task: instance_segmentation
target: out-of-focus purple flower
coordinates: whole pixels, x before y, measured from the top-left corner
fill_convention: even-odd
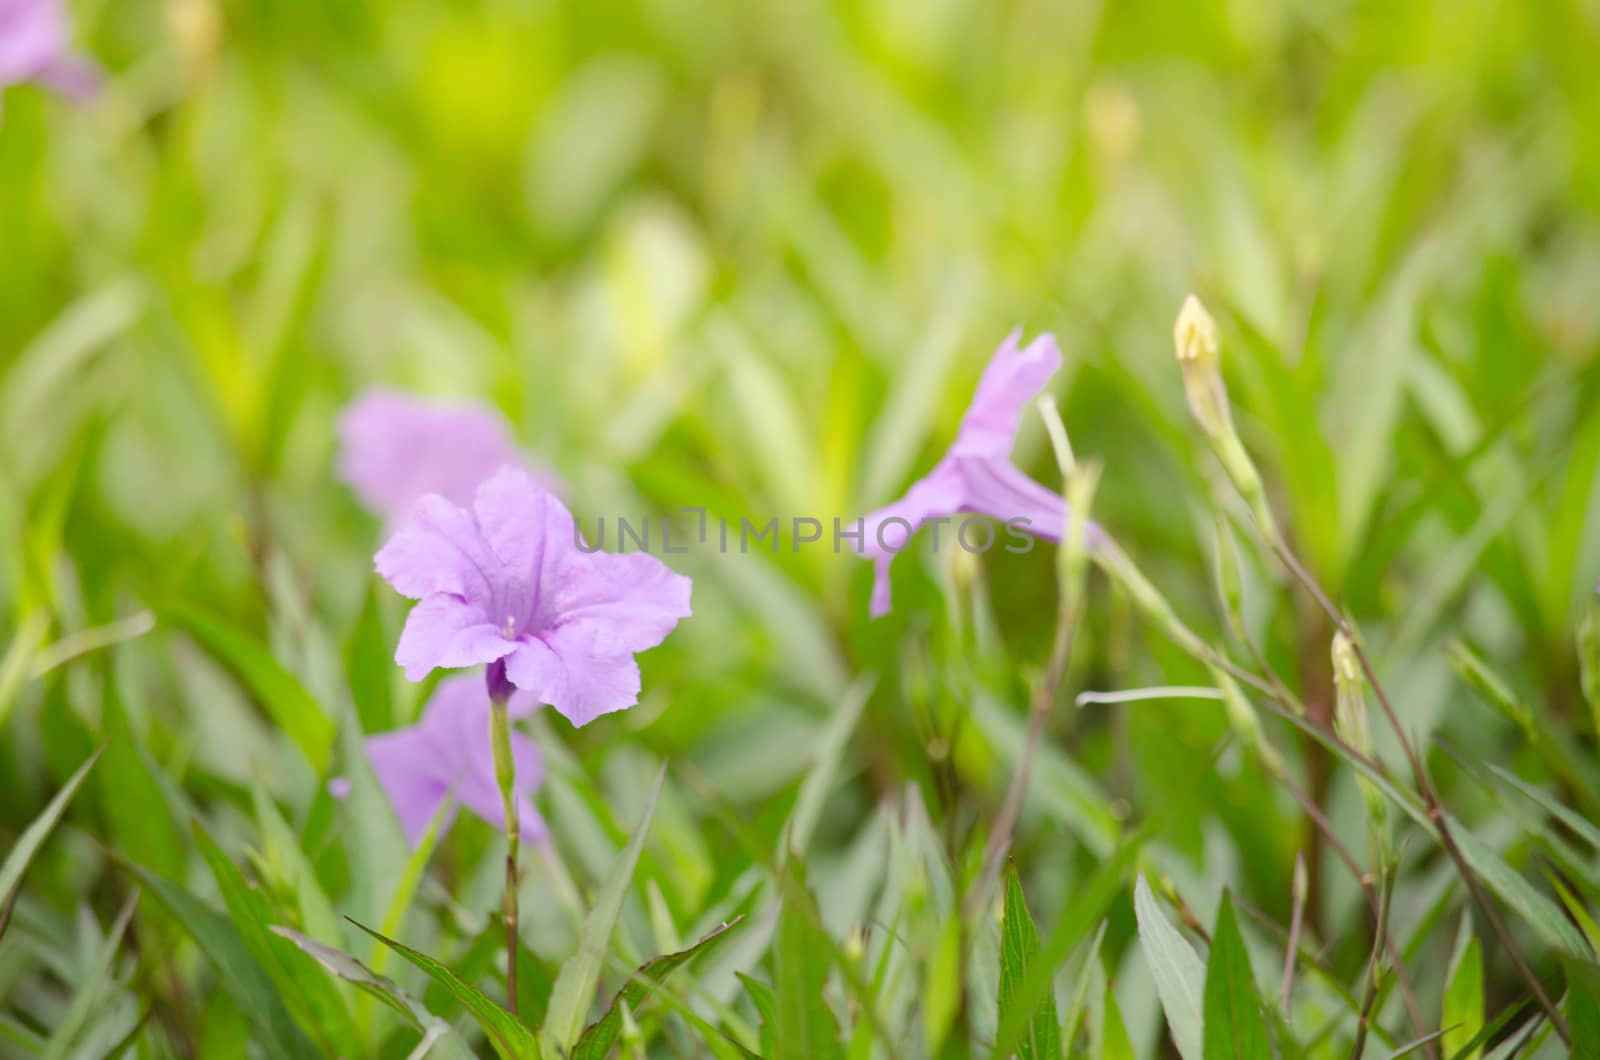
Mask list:
[[[71,54],[69,25],[62,0],[0,0],[0,87],[33,79],[74,98],[83,98],[93,92],[99,82],[98,72],[92,64]]]
[[[494,826],[503,824],[503,806],[497,783],[490,732],[490,702],[483,681],[475,675],[460,675],[441,682],[415,725],[367,738],[365,746],[370,762],[401,823],[407,840],[416,847],[448,795]],[[513,728],[510,739],[515,771],[521,837],[528,842],[540,842],[548,835],[545,823],[530,799],[543,781],[543,763],[532,740]],[[507,704],[512,718],[523,717],[538,707],[530,696],[517,695]],[[348,790],[347,782],[335,781],[333,791],[341,796]]]
[[[460,507],[470,504],[476,488],[505,465],[529,467],[530,461],[516,445],[507,421],[491,407],[472,402],[426,399],[391,389],[378,388],[366,391],[347,407],[339,422],[339,474],[368,508],[384,516],[391,526],[399,525],[423,496],[436,493]],[[534,468],[545,487],[555,489],[554,477]]]
[[[890,568],[895,555],[905,547],[914,531],[931,521],[966,512],[988,516],[1040,537],[1058,541],[1065,531],[1067,512],[1062,496],[1030,478],[1011,462],[1010,454],[1025,406],[1036,397],[1061,364],[1061,354],[1052,334],[1043,333],[1019,350],[1021,329],[1012,332],[989,360],[955,440],[946,455],[900,499],[865,517],[861,553],[875,561],[872,615],[878,617],[891,610]],[[1088,528],[1091,542],[1099,535],[1098,528]]]
[[[432,494],[416,504],[407,523],[376,555],[376,569],[399,593],[416,599],[397,648],[396,659],[411,680],[419,680],[434,668],[466,667],[503,660],[510,683],[556,709],[576,726],[637,703],[641,677],[633,654],[658,645],[690,610],[691,582],[649,555],[585,552],[568,509],[524,471],[506,467],[478,487],[471,512]]]

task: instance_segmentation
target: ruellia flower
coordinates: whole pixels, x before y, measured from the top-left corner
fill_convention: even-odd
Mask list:
[[[62,0],[0,0],[0,87],[26,81],[37,81],[74,98],[85,98],[98,86],[99,76],[94,66],[71,53],[68,21]]]
[[[503,821],[503,807],[492,754],[489,695],[481,675],[463,673],[441,681],[415,725],[370,737],[364,742],[368,758],[401,823],[408,842],[417,845],[448,795],[494,826]],[[521,839],[528,842],[542,841],[547,833],[545,824],[530,799],[543,781],[543,763],[532,740],[513,728],[510,736]],[[512,718],[525,716],[538,708],[533,696],[513,694],[507,706]]]
[[[982,514],[1039,537],[1059,541],[1066,528],[1067,510],[1063,497],[1027,476],[1012,463],[1010,453],[1025,409],[1060,366],[1061,354],[1053,336],[1045,332],[1020,348],[1021,330],[1013,331],[995,352],[985,370],[953,444],[943,458],[898,500],[865,517],[860,551],[875,562],[871,610],[874,618],[887,613],[892,607],[890,569],[894,556],[906,547],[912,535],[927,523],[962,513]],[[1100,532],[1089,526],[1091,545]]]
[[[470,511],[438,495],[425,496],[376,556],[376,571],[403,595],[417,599],[398,643],[396,658],[410,680],[419,680],[434,668],[457,668],[502,661],[509,684],[552,706],[576,726],[637,703],[641,677],[633,654],[660,644],[680,620],[690,614],[691,582],[650,555],[587,551],[564,504],[524,471],[505,467],[478,488]]]
[[[532,464],[515,443],[509,425],[497,411],[480,403],[422,398],[392,389],[377,388],[366,391],[347,407],[338,424],[340,447],[337,470],[367,508],[383,516],[391,526],[398,526],[422,497],[434,493],[459,506],[469,505],[478,486],[505,465],[528,467]],[[547,488],[555,488],[554,477],[534,469]]]

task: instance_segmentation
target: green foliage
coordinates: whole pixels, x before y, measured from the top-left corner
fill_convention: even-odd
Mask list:
[[[1593,4],[1128,4],[559,2],[70,3],[74,39],[108,75],[85,104],[28,84],[4,87],[0,182],[0,1055],[401,1056],[544,1055],[924,1057],[1087,1055],[1351,1055],[1363,1004],[1374,917],[1367,877],[1391,889],[1391,922],[1365,1055],[1560,1055],[1566,1048],[1530,977],[1581,1048],[1591,1039],[1600,876],[1600,334],[1591,305],[1600,249],[1600,104]],[[362,749],[365,737],[415,721],[432,687],[407,683],[392,660],[407,605],[372,575],[384,527],[337,479],[338,411],[372,384],[481,400],[499,409],[583,521],[672,517],[676,568],[695,577],[694,617],[642,658],[641,703],[576,730],[548,712],[524,722],[548,770],[536,802],[551,838],[521,851],[520,1026],[504,1011],[503,839],[457,804],[411,847]],[[868,617],[869,568],[827,532],[897,497],[947,449],[990,351],[1013,326],[1056,333],[1066,364],[1050,386],[1080,463],[1103,467],[1092,514],[1144,580],[1091,575],[1060,695],[1032,736],[1026,707],[1052,648],[1058,548],[959,556],[924,533],[895,565],[895,612]],[[1191,289],[1211,310],[1235,437],[1218,453],[1192,420],[1170,328]],[[1369,655],[1370,757],[1327,728],[1337,614]],[[1031,759],[999,900],[982,867],[1009,784]],[[739,549],[739,520],[818,518],[821,544]],[[1014,459],[1051,494],[1062,481],[1037,414],[1026,409]],[[1281,1006],[1297,856],[1313,881]],[[1371,863],[1366,796],[1382,801],[1393,865]],[[1084,691],[1133,693],[1127,702],[1071,704]]]
[[[437,960],[357,923],[360,929],[397,953],[441,986],[465,1009],[484,1032],[501,1060],[537,1060],[541,1055],[538,1037],[507,1010],[465,981],[447,966]]]
[[[1053,995],[1048,993],[1032,1011],[1016,1015],[1018,986],[1025,980],[1031,964],[1037,963],[1039,936],[1027,908],[1015,865],[1007,865],[1005,880],[999,997],[999,1019],[1022,1019],[1027,1028],[1017,1046],[1022,1060],[1055,1060],[1063,1055],[1061,1035]]]
[[[1190,945],[1170,923],[1156,901],[1141,873],[1137,879],[1134,899],[1141,947],[1149,966],[1174,1044],[1185,1060],[1200,1060],[1204,1055],[1204,1037],[1206,969]]]
[[[1225,891],[1212,935],[1211,948],[1205,971],[1203,1020],[1204,1032],[1203,1055],[1207,1058],[1270,1059],[1273,1054],[1269,1042],[1266,1023],[1249,958],[1234,912],[1231,898]]]

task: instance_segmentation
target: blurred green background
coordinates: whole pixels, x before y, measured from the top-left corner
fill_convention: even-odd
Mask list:
[[[128,886],[99,842],[182,881],[199,871],[187,818],[201,816],[232,851],[262,848],[261,798],[301,831],[329,892],[343,893],[353,827],[321,791],[342,760],[301,755],[249,675],[254,653],[275,658],[344,732],[409,723],[420,700],[388,660],[405,607],[370,574],[381,529],[332,475],[335,416],[373,383],[492,401],[566,482],[579,519],[706,506],[715,517],[852,517],[894,498],[944,450],[988,354],[1013,326],[1056,333],[1067,363],[1052,385],[1079,456],[1105,463],[1095,511],[1200,631],[1226,642],[1211,575],[1214,502],[1236,509],[1187,415],[1169,333],[1182,295],[1195,289],[1218,316],[1235,411],[1297,549],[1365,625],[1414,733],[1542,775],[1511,724],[1465,693],[1442,648],[1450,636],[1471,641],[1589,762],[1595,734],[1580,693],[1573,629],[1600,571],[1600,4],[1579,1],[1076,3],[889,0],[861,3],[226,2],[75,3],[79,40],[109,72],[99,97],[77,107],[30,86],[6,89],[0,139],[0,766],[0,835],[15,836],[94,745],[116,747],[33,874],[18,925],[65,946],[82,908],[109,922]],[[954,568],[924,548],[896,564],[896,612],[868,620],[869,565],[845,554],[783,552],[668,557],[695,580],[695,617],[645,658],[642,705],[583,729],[540,723],[560,778],[541,805],[581,879],[632,825],[655,759],[693,770],[776,851],[802,775],[831,769],[810,858],[836,938],[870,924],[882,835],[920,803],[958,868],[997,812],[1053,626],[1052,549]],[[1223,883],[1285,921],[1290,865],[1309,838],[1296,807],[1235,756],[1198,772],[1226,727],[1217,711],[1190,701],[1072,709],[1073,693],[1205,677],[1099,581],[1019,832],[1015,856],[1045,922],[1136,817],[1170,815],[1154,859],[1210,920]],[[647,861],[656,897],[683,933],[725,905],[756,858],[735,848],[700,801],[670,788]],[[1328,702],[1327,626],[1247,549],[1247,619],[1270,662],[1314,704]],[[1155,1040],[1157,1011],[1119,898],[1106,952],[1140,1054]],[[1317,923],[1353,983],[1365,952],[1354,886],[1329,866]],[[72,992],[14,949],[0,965],[17,1021],[48,1026]],[[492,829],[463,819],[437,873],[479,882],[466,907],[493,908]],[[1443,787],[1520,864],[1510,818],[1438,752]],[[153,972],[145,955],[130,989],[205,1027],[204,1004]],[[1026,425],[1017,460],[1053,488],[1058,482],[1039,424]],[[1360,803],[1347,773],[1326,780],[1330,812],[1360,837]],[[138,631],[150,613],[154,631],[81,656],[80,630]],[[413,940],[458,931],[441,890]],[[855,684],[874,677],[859,723],[835,731]],[[1490,955],[1490,996],[1515,994],[1517,980]],[[1448,924],[1424,940],[1442,963],[1454,934]],[[553,909],[547,957],[571,947]]]

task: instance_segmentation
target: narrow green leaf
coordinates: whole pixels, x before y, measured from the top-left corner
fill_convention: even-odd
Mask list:
[[[98,952],[88,966],[88,974],[76,983],[73,998],[66,1011],[57,1022],[47,1048],[43,1053],[43,1060],[58,1060],[71,1054],[74,1044],[100,997],[111,971],[124,934],[134,912],[137,896],[136,891],[126,903]]]
[[[446,1052],[463,1057],[470,1057],[471,1053],[457,1037],[452,1035],[449,1023],[434,1015],[421,1003],[388,978],[372,970],[355,957],[283,926],[273,925],[269,930],[293,943],[331,975],[350,983],[367,994],[374,997],[400,1016],[409,1026],[423,1033],[423,1039],[410,1056],[414,1058],[423,1055],[434,1045],[442,1040],[448,1041]]]
[[[1069,1006],[1062,1023],[1062,1035],[1063,1047],[1067,1055],[1073,1055],[1074,1046],[1083,1022],[1088,998],[1091,990],[1100,991],[1106,989],[1099,955],[1108,923],[1103,919],[1094,936],[1087,945],[1082,965],[1077,974]]]
[[[1107,909],[1125,884],[1125,879],[1143,844],[1159,829],[1159,821],[1151,820],[1126,839],[1110,858],[1102,862],[1085,883],[1071,894],[1041,947],[1039,960],[1031,966],[1025,981],[1017,990],[1017,1009],[998,1022],[995,1038],[996,1054],[1009,1055],[1026,1029],[1025,1013],[1051,990],[1051,977],[1046,971],[1060,964],[1103,917]]]
[[[326,1051],[349,1056],[359,1051],[360,1038],[340,993],[325,979],[308,975],[312,961],[292,943],[272,934],[270,928],[276,917],[263,893],[249,884],[235,864],[197,821],[193,831],[201,853],[211,870],[240,939],[271,978],[293,1014],[302,1026],[319,1038]]]
[[[1026,905],[1018,874],[1014,862],[1007,865],[1000,955],[999,1020],[1016,1019],[1017,991],[1027,976],[1030,964],[1038,959],[1039,935]],[[1023,1060],[1052,1060],[1062,1055],[1062,1046],[1053,992],[1047,992],[1033,1010],[1022,1014],[1027,1029],[1017,1048]],[[1046,968],[1046,973],[1053,975],[1054,970]]]
[[[1258,990],[1243,939],[1237,924],[1230,896],[1225,890],[1215,926],[1204,982],[1204,1055],[1207,1060],[1269,1060],[1272,1056]]]
[[[260,1033],[262,1046],[272,1057],[295,1058],[319,1055],[317,1050],[290,1016],[269,974],[258,964],[228,918],[166,878],[118,856],[126,868],[151,895],[179,921],[218,968],[226,989]]]
[[[1570,961],[1565,963],[1567,978],[1566,1014],[1572,1038],[1571,1056],[1582,1058],[1600,1057],[1600,969],[1591,964]]]
[[[572,1060],[605,1060],[621,1029],[623,1006],[634,1012],[653,988],[671,973],[711,946],[742,919],[742,915],[719,926],[686,949],[657,957],[641,966],[617,994],[603,1016],[584,1031],[572,1053]]]
[[[1443,1031],[1441,1045],[1446,1056],[1462,1055],[1463,1060],[1476,1060],[1481,1054],[1481,1049],[1469,1047],[1482,1027],[1484,1018],[1484,984],[1482,955],[1478,940],[1472,935],[1470,916],[1464,914],[1451,958],[1447,967],[1440,1025]]]
[[[393,648],[389,633],[384,627],[378,584],[374,578],[374,584],[370,585],[355,627],[346,645],[345,662],[352,698],[363,729],[367,732],[382,732],[395,726],[397,720],[394,709],[393,675],[396,668],[392,660]]]
[[[1593,954],[1583,936],[1562,913],[1557,905],[1538,891],[1499,856],[1457,820],[1451,817],[1451,831],[1466,861],[1490,889],[1515,911],[1549,943],[1570,956],[1592,960]]]
[[[578,949],[562,966],[552,991],[542,1037],[553,1055],[566,1055],[575,1043],[591,1005],[612,934],[650,826],[665,775],[663,764],[648,798],[642,820],[614,866],[585,921]]]
[[[1151,970],[1174,1044],[1185,1060],[1204,1060],[1203,1000],[1205,993],[1205,968],[1190,945],[1170,923],[1158,905],[1144,877],[1141,873],[1136,882],[1134,903],[1140,944]]]
[[[273,719],[298,746],[316,772],[321,774],[328,765],[335,737],[335,726],[299,680],[281,666],[267,649],[254,638],[230,625],[225,619],[189,604],[175,603],[162,609],[161,614],[187,632],[220,662],[229,668]]]
[[[760,1023],[762,1053],[765,1057],[775,1055],[776,1051],[775,1040],[777,1001],[773,988],[765,983],[750,977],[741,972],[736,972],[737,976],[744,986],[757,1012]]]
[[[959,917],[947,917],[943,926],[938,944],[928,968],[922,999],[922,1022],[924,1043],[929,1055],[938,1055],[957,1013],[961,997],[963,961],[961,951],[962,924]]]
[[[505,1060],[536,1060],[541,1054],[537,1037],[511,1013],[459,977],[452,969],[435,959],[385,936],[355,921],[350,921],[357,927],[392,949],[428,975],[462,1004],[488,1036],[498,1056]]]
[[[20,886],[24,875],[32,860],[64,813],[68,804],[100,756],[101,751],[96,751],[79,768],[24,831],[0,867],[0,908],[9,905],[12,895]],[[5,929],[0,923],[0,933]]]
[[[1134,1060],[1135,1054],[1118,1005],[1114,991],[1108,988],[1105,995],[1104,1028],[1100,1056],[1101,1060]]]
[[[773,952],[775,997],[774,1030],[777,1060],[835,1059],[843,1055],[836,1018],[826,1002],[824,990],[830,967],[830,949],[814,918],[806,915],[805,903],[812,900],[805,882],[805,864],[799,857],[791,857],[780,874],[783,895]]]

